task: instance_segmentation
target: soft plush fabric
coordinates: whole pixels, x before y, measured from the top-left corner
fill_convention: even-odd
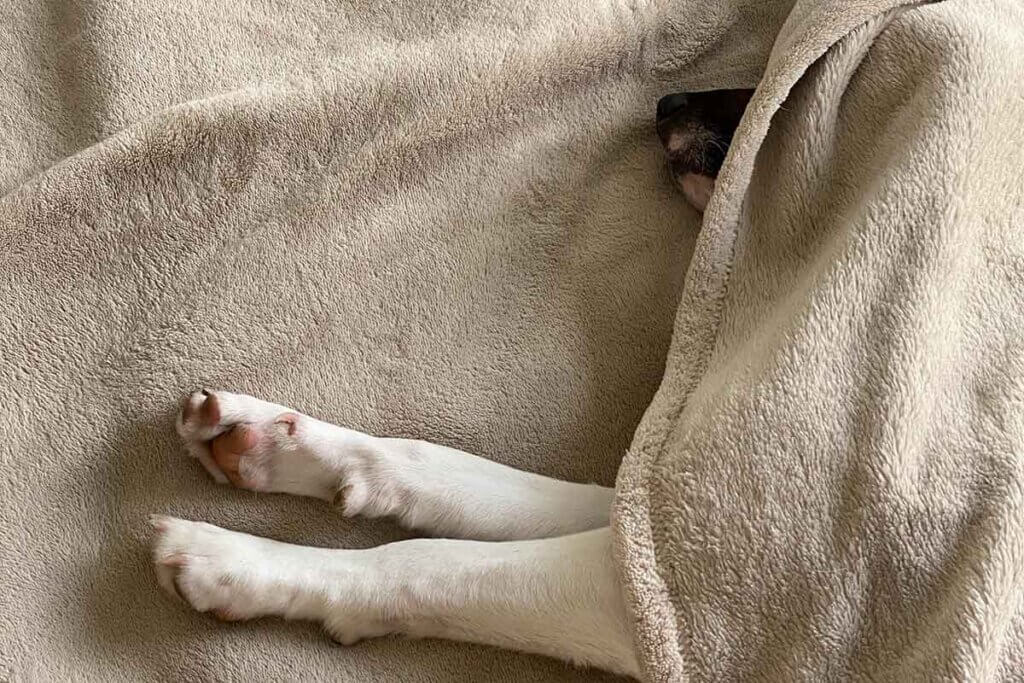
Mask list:
[[[659,383],[621,474],[616,514],[619,559],[647,672],[653,679],[818,678],[835,674],[1006,672],[1015,660],[1020,549],[1020,254],[1011,216],[1020,207],[1020,14],[1012,2],[957,2],[888,16],[896,2],[591,2],[582,0],[338,1],[0,0],[0,680],[580,680],[606,677],[545,659],[455,643],[385,639],[340,649],[309,626],[269,620],[229,626],[192,613],[159,592],[148,562],[146,514],[161,511],[294,542],[355,547],[405,536],[389,522],[346,521],[320,503],[216,487],[175,441],[171,417],[179,396],[200,385],[244,391],[368,432],[427,438],[551,476],[610,484]],[[755,86],[764,76],[703,225],[670,184],[653,130],[654,102],[667,91]]]
[[[589,1],[257,0],[0,0],[0,477],[0,680],[212,680],[484,681],[581,680],[597,675],[551,660],[455,643],[387,639],[339,648],[313,627],[273,621],[228,626],[191,612],[159,592],[148,558],[149,512],[173,514],[299,543],[361,547],[406,536],[390,522],[346,521],[326,505],[279,496],[258,496],[214,485],[173,434],[172,416],[181,395],[202,385],[251,393],[338,423],[376,433],[427,438],[547,475],[610,484],[662,373],[674,312],[700,219],[670,185],[652,125],[661,85],[652,82],[646,39],[655,9]],[[715,15],[688,36],[694,58],[739,18]],[[770,39],[743,58],[744,76],[752,86],[763,69]]]
[[[619,474],[616,508],[618,551],[647,674],[651,680],[1019,680],[1024,668],[1024,185],[1024,7],[1018,2],[948,2],[863,16],[855,3],[804,3],[782,29],[707,212],[683,291],[664,379]]]

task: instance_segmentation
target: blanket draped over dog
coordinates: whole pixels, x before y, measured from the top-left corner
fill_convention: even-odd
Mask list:
[[[251,393],[363,431],[431,439],[549,475],[612,484],[623,455],[614,514],[618,558],[645,674],[653,680],[1007,678],[1023,667],[1024,493],[1024,181],[1024,10],[1011,0],[907,6],[896,0],[641,2],[564,0],[390,1],[0,0],[0,680],[583,680],[601,676],[552,661],[456,643],[375,641],[338,649],[308,626],[267,620],[228,627],[188,611],[159,592],[148,563],[146,514],[165,512],[303,544],[364,546],[404,537],[389,522],[345,521],[318,502],[217,488],[177,444],[170,419],[179,395],[203,385]],[[758,85],[703,223],[671,187],[653,130],[654,103],[667,92]]]
[[[620,558],[646,673],[654,680],[993,680],[1024,676],[1024,95],[1024,4],[950,3],[879,14],[852,28],[836,7],[797,8],[780,33],[707,212],[686,281],[664,379],[619,474],[616,510]]]

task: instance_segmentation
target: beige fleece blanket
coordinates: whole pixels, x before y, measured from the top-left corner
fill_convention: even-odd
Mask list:
[[[158,592],[148,563],[146,513],[167,512],[304,544],[363,546],[402,537],[388,522],[344,521],[315,502],[217,488],[176,443],[170,418],[179,395],[201,384],[248,392],[366,431],[432,439],[549,475],[610,484],[642,414],[662,381],[621,474],[617,517],[624,584],[634,606],[639,646],[652,678],[819,677],[821,673],[995,670],[1012,660],[1019,565],[1014,456],[1020,453],[1019,339],[1012,290],[1022,274],[1009,215],[1020,202],[1020,182],[1008,171],[1020,157],[1017,34],[1011,4],[987,5],[975,16],[955,3],[872,21],[896,2],[811,2],[633,3],[573,0],[204,2],[0,0],[0,622],[0,680],[579,680],[601,677],[553,661],[460,644],[385,640],[338,649],[309,626],[272,621],[226,626],[185,610]],[[655,100],[671,90],[754,86],[765,76],[694,251],[699,218],[671,188],[651,126]],[[826,49],[783,106],[789,88]]]
[[[1024,670],[1024,121],[1024,4],[994,0],[946,3],[859,17],[850,31],[838,2],[798,5],[779,37],[713,197],[686,281],[664,379],[619,474],[616,506],[618,550],[646,673],[653,680],[880,680],[1021,680]]]
[[[335,422],[375,433],[423,437],[548,475],[611,485],[637,423],[660,381],[679,292],[700,219],[670,186],[652,124],[659,87],[651,82],[647,36],[656,21],[655,8],[585,0],[401,0],[131,0],[0,0],[0,470],[0,681],[211,680],[485,681],[582,680],[594,675],[548,659],[453,643],[382,640],[340,649],[311,626],[270,621],[228,627],[192,613],[160,594],[149,563],[147,513],[165,512],[300,543],[360,547],[400,538],[404,534],[388,522],[346,521],[315,502],[242,493],[215,486],[173,435],[172,414],[182,393],[205,385],[252,393]],[[710,13],[704,26],[687,34],[693,73],[726,73],[756,83],[771,43],[742,42],[742,56],[703,54],[725,30],[752,35],[751,25],[782,22],[754,7],[739,15]]]

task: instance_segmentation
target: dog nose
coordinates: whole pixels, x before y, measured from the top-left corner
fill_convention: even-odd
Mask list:
[[[666,118],[687,105],[688,99],[686,95],[682,93],[675,93],[664,96],[658,100],[656,111],[656,118],[659,120]]]

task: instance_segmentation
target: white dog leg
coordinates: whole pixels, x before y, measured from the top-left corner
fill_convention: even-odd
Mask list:
[[[211,525],[164,517],[152,518],[158,533],[153,554],[161,584],[198,610],[229,619],[275,616],[321,622],[334,638],[348,645],[362,638],[391,633],[462,640],[546,655],[625,674],[638,674],[626,613],[613,564],[610,528],[540,540],[505,542],[423,539],[398,542],[365,550],[338,550],[295,546],[226,530]]]
[[[186,399],[176,425],[188,448],[217,480],[256,491],[275,491],[339,501],[346,515],[395,516],[402,524],[439,536],[499,540],[551,537],[608,526],[613,488],[561,481],[518,470],[450,448],[416,440],[375,437],[326,423],[249,396],[220,392],[198,392]]]

